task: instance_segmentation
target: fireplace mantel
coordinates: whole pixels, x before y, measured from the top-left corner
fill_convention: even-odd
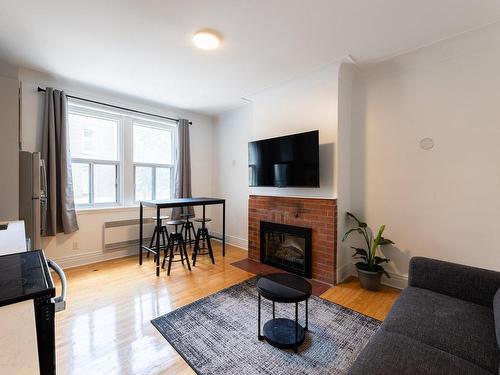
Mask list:
[[[249,259],[260,263],[260,222],[265,221],[274,223],[292,225],[302,227],[311,228],[312,232],[312,278],[321,281],[331,284],[335,284],[336,276],[337,207],[337,199],[286,197],[250,195],[249,200],[248,223]]]

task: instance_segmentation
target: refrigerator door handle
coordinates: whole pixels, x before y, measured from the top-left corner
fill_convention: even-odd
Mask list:
[[[41,180],[40,181],[41,185],[40,188],[41,194],[45,199],[47,196],[47,177],[45,160],[40,158],[40,176]]]
[[[61,267],[55,262],[49,259],[47,260],[48,266],[54,270],[58,275],[61,281],[61,295],[57,297],[52,298],[52,303],[54,303],[55,308],[55,312],[57,312],[65,310],[66,304],[66,300],[67,282],[65,274]]]

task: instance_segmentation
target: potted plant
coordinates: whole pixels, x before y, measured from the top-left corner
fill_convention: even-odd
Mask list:
[[[352,233],[357,233],[361,234],[365,243],[363,247],[351,247],[355,251],[352,258],[362,260],[355,263],[358,273],[358,277],[363,288],[369,290],[374,291],[379,290],[382,273],[390,278],[390,276],[380,264],[390,262],[390,259],[380,257],[376,255],[378,247],[382,245],[394,244],[394,242],[382,236],[385,229],[385,225],[381,225],[377,234],[374,238],[366,223],[362,222],[353,214],[348,212],[347,216],[355,221],[357,226],[348,230],[344,235],[342,239],[343,243]]]

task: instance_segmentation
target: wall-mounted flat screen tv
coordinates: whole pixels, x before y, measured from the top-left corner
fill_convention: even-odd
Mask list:
[[[319,187],[319,130],[313,131],[257,141],[249,142],[248,152],[249,168],[249,187],[265,186],[270,187]]]

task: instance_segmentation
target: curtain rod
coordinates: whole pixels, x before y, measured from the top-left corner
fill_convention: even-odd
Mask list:
[[[150,113],[119,106],[107,103],[105,103],[88,99],[71,95],[67,95],[67,97],[91,103],[105,106],[117,109],[144,115],[151,116],[168,120],[176,122],[179,122],[179,119],[177,119],[165,116]],[[44,89],[40,87],[39,86],[37,92],[46,92],[46,89]],[[190,120],[189,125],[192,125],[192,122]]]

